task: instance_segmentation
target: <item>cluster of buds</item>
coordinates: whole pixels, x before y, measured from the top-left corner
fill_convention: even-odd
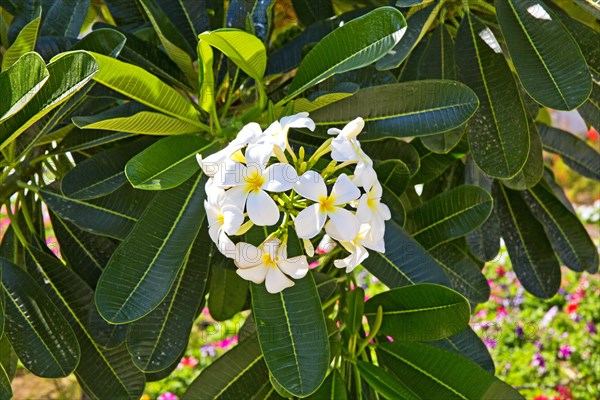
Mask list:
[[[297,155],[288,143],[289,128],[315,129],[315,124],[306,113],[299,113],[274,122],[264,132],[256,122],[246,125],[224,149],[205,158],[197,156],[201,168],[208,177],[205,205],[209,227],[209,234],[221,253],[235,261],[238,275],[257,284],[264,282],[269,293],[276,293],[294,285],[293,279],[305,277],[309,267],[306,254],[288,258],[288,240],[292,229],[304,245],[304,251],[309,257],[314,255],[311,239],[318,237],[323,231],[350,253],[346,258],[334,260],[334,266],[350,272],[368,257],[368,249],[384,253],[385,221],[391,218],[390,209],[381,202],[382,190],[371,160],[362,150],[357,137],[364,127],[362,118],[354,119],[342,129],[329,129],[328,134],[336,136],[327,140],[305,160],[305,149],[300,147]],[[242,237],[254,226],[272,227],[278,224],[278,228],[267,236],[258,247],[241,240],[234,244],[233,237]],[[314,170],[318,161],[329,153],[332,161],[320,171]],[[353,174],[349,176],[341,170],[354,166]]]

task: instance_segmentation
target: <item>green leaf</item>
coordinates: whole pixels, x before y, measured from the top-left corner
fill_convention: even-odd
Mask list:
[[[304,57],[292,82],[286,99],[290,99],[307,89],[336,74],[360,68],[373,63],[382,57],[400,41],[406,29],[406,22],[402,14],[396,9],[389,7],[380,7],[339,27],[318,42],[312,50]]]
[[[311,274],[295,281],[295,285],[276,294],[269,294],[264,286],[251,283],[252,305],[259,339],[266,364],[276,380],[287,390],[294,395],[304,397],[316,391],[325,379],[330,359],[328,334],[316,287]]]
[[[350,91],[345,91],[335,92],[323,94],[313,100],[310,100],[306,98],[300,98],[292,101],[294,113],[305,112],[311,112],[348,97],[352,95],[358,91],[359,87],[360,86],[356,85],[352,86]],[[344,89],[348,88],[347,85]]]
[[[122,94],[156,110],[204,129],[207,127],[199,121],[199,114],[190,102],[181,95],[174,89],[164,83],[158,78],[142,68],[96,53],[92,53],[96,59],[100,68],[98,73],[94,76],[94,80]]]
[[[426,399],[434,398],[455,399],[491,399],[499,400],[524,399],[515,389],[483,370],[479,366],[456,354],[421,343],[409,343],[393,342],[378,345],[378,353],[387,368],[415,393],[421,398]]]
[[[542,142],[540,135],[534,121],[530,118],[528,118],[529,133],[530,141],[528,158],[523,168],[515,176],[508,180],[504,180],[503,183],[505,186],[514,190],[524,190],[534,186],[539,182],[543,175],[544,169],[544,164]]]
[[[472,231],[483,223],[488,217],[492,210],[492,198],[486,191],[476,186],[468,185],[461,185],[451,190],[441,193],[433,198],[410,210],[407,216],[407,228],[414,238],[427,249],[465,235]]]
[[[487,278],[482,274],[480,265],[479,265],[461,249],[453,243],[447,243],[436,247],[431,250],[431,254],[444,269],[452,284],[452,288],[460,293],[473,303],[483,303],[487,301],[490,295],[490,288],[487,282]]]
[[[66,132],[66,136],[58,145],[52,154],[59,154],[69,152],[75,152],[92,148],[105,144],[131,137],[135,135],[127,132],[114,132],[98,130],[82,130],[71,124],[68,132]],[[49,136],[45,136],[36,144],[40,145]],[[56,133],[57,131],[52,132]]]
[[[344,382],[340,374],[337,369],[333,369],[329,374],[321,386],[314,394],[309,397],[312,400],[347,400],[347,394]]]
[[[75,374],[80,384],[88,396],[94,399],[117,398],[138,398],[142,393],[145,384],[143,375],[135,367],[129,358],[124,346],[114,350],[107,350],[100,348],[88,331],[87,321],[93,306],[93,290],[88,286],[69,269],[64,266],[57,258],[32,247],[28,249],[28,254],[34,262],[36,274],[39,281],[44,282],[44,290],[62,312],[69,324],[73,328],[81,349],[81,361],[75,370]],[[104,320],[103,325],[109,325]]]
[[[209,271],[209,250],[213,244],[207,234],[199,234],[184,261],[178,276],[169,293],[163,302],[149,314],[132,324],[127,331],[127,346],[134,362],[138,368],[145,372],[154,372],[162,370],[178,360],[178,356],[186,349],[194,320],[204,301],[205,289]],[[205,222],[201,224],[201,231],[209,228]]]
[[[4,371],[10,381],[14,378],[17,370],[18,358],[11,345],[5,333],[0,338],[0,366]]]
[[[540,0],[496,0],[495,4],[498,20],[509,52],[516,71],[522,84],[531,97],[544,106],[561,110],[570,110],[578,107],[586,100],[592,90],[592,81],[587,64],[576,42],[551,9]],[[566,64],[563,60],[570,60]]]
[[[451,351],[464,357],[472,361],[491,374],[495,374],[495,366],[487,347],[479,336],[469,326],[462,331],[443,340],[428,342],[428,344],[447,350]]]
[[[182,400],[212,399],[217,400],[251,398],[257,398],[267,399],[265,395],[258,397],[266,389],[269,394],[273,389],[269,381],[269,374],[255,334],[240,343],[220,357],[201,372],[199,376],[192,382],[183,396]]]
[[[103,29],[98,29],[91,32],[85,36],[74,45],[72,46],[70,50],[83,50],[92,51],[116,58],[122,50],[126,42],[126,37],[121,33],[113,29],[101,28]]]
[[[208,307],[212,318],[218,321],[225,321],[231,318],[244,308],[249,290],[248,283],[236,274],[231,260],[222,255],[214,245],[210,253],[210,261],[211,277],[209,285],[209,290]]]
[[[205,41],[198,41],[197,50],[199,73],[199,84],[200,88],[199,95],[199,100],[198,102],[203,110],[210,112],[214,109],[215,95],[215,83],[213,67],[214,55],[213,51],[209,44]]]
[[[47,67],[49,78],[46,83],[38,92],[20,111],[7,121],[0,125],[0,149],[4,148],[30,126],[65,101],[86,84],[98,70],[98,65],[94,59],[89,53],[81,51],[65,53],[59,58],[51,60]]]
[[[34,50],[41,18],[41,7],[37,7],[36,14],[37,16],[24,26],[13,43],[11,45],[3,56],[2,63],[2,72],[6,71],[23,55]]]
[[[585,103],[578,108],[579,113],[591,126],[596,127],[600,127],[600,85],[594,83],[591,95]]]
[[[415,12],[407,21],[408,28],[401,41],[393,47],[393,49],[376,63],[377,70],[388,70],[397,68],[406,58],[420,41],[429,29],[432,24],[435,20],[444,2],[437,0],[434,3]]]
[[[560,285],[561,275],[560,266],[542,226],[534,217],[519,193],[505,188],[500,184],[496,182],[493,189],[501,230],[515,273],[525,289],[535,296],[542,298],[550,298],[557,292]]]
[[[365,121],[365,133],[361,136],[361,140],[375,140],[387,137],[407,137],[433,135],[453,129],[465,123],[474,114],[479,102],[474,92],[465,85],[455,81],[433,80],[428,80],[377,86],[360,89],[356,94],[315,111],[310,115],[318,125],[344,124],[353,119],[357,115],[361,115]]]
[[[380,329],[380,333],[391,336],[398,341],[428,341],[442,339],[457,333],[464,329],[468,325],[470,314],[470,307],[468,301],[461,295],[453,290],[440,285],[424,283],[389,290],[373,297],[365,304],[365,314],[372,325],[379,306],[383,308],[383,319]]]
[[[334,16],[335,14],[331,0],[292,0],[292,4],[295,12],[302,25],[308,26],[318,21]]]
[[[0,399],[12,399],[13,395],[11,383],[11,379],[8,374],[3,364],[0,362]]]
[[[2,281],[5,297],[5,333],[22,364],[30,371],[39,376],[49,378],[65,377],[74,371],[80,359],[80,348],[72,329],[48,297],[27,272],[5,259],[0,257],[0,266],[2,270]]]
[[[158,193],[151,202],[132,230],[114,253],[102,274],[98,283],[95,296],[100,314],[109,322],[120,324],[135,321],[146,315],[156,308],[167,295],[178,274],[182,262],[189,250],[200,228],[199,223],[204,215],[204,186],[201,182],[202,174],[198,174],[173,190]],[[124,267],[127,271],[127,275],[123,275]]]
[[[209,154],[216,150],[216,144],[212,143],[200,136],[187,135],[173,136],[162,139],[138,154],[129,161],[125,167],[125,173],[129,181],[135,188],[147,190],[164,190],[178,186],[199,170],[199,165],[195,157],[197,153]]]
[[[139,3],[144,10],[168,56],[183,72],[190,84],[195,87],[197,83],[197,74],[194,69],[190,55],[192,51],[184,38],[176,26],[172,23],[159,6],[154,0],[140,0]]]
[[[82,229],[92,233],[111,237],[120,240],[124,239],[134,226],[142,212],[154,195],[152,192],[136,191],[125,185],[109,195],[90,201],[84,201],[68,198],[63,195],[45,188],[38,191],[40,195],[49,208],[62,218],[73,223]]]
[[[586,230],[576,215],[571,212],[552,192],[551,189],[542,184],[539,184],[527,191],[521,192],[524,199],[532,213],[542,224],[552,246],[564,264],[573,270],[579,272],[597,270],[599,261],[597,249]]]
[[[262,82],[263,77],[266,69],[266,50],[264,44],[255,36],[246,32],[236,29],[223,28],[212,31],[203,33],[199,35],[199,40],[207,43],[221,51],[225,55],[231,59],[235,64],[258,83]]]
[[[361,377],[367,382],[369,386],[373,388],[380,394],[386,398],[392,400],[421,399],[408,388],[391,373],[383,369],[368,362],[358,360],[356,364]]]
[[[396,196],[401,196],[410,182],[410,172],[407,165],[400,160],[386,160],[379,163],[374,167],[379,180],[382,185],[389,188]]]
[[[500,46],[494,37],[493,32],[471,13],[466,13],[459,27],[456,43],[456,56],[459,79],[473,89],[480,101],[480,106],[469,124],[467,134],[472,155],[478,166],[488,175],[497,178],[511,178],[521,170],[527,159],[529,152],[529,134],[526,113],[514,77],[501,52]]]
[[[0,99],[0,122],[4,121],[23,108],[39,91],[48,79],[49,74],[44,61],[37,53],[30,52],[25,54],[19,59],[8,69],[4,69],[0,77],[0,86],[6,90],[6,94]]]
[[[392,138],[385,139],[371,142],[361,143],[361,147],[372,159],[384,161],[389,160],[399,160],[406,165],[412,177],[420,170],[420,159],[419,154],[411,144],[400,139]]]
[[[365,299],[365,293],[363,289],[358,287],[348,293],[347,296],[348,313],[347,314],[346,326],[348,333],[352,335],[357,334],[362,327],[362,322],[364,309]]]
[[[450,286],[450,282],[442,268],[428,252],[396,223],[392,221],[387,221],[384,239],[386,249],[386,253],[370,252],[369,256],[363,263],[366,269],[390,288],[394,288],[410,284],[424,282],[437,283]]]
[[[119,146],[100,152],[78,164],[75,167],[68,171],[61,181],[61,190],[64,195],[72,199],[89,200],[109,194],[113,192],[127,182],[124,169],[128,161],[151,142],[146,138],[134,142],[123,146]]]
[[[565,163],[572,169],[580,174],[596,181],[600,181],[600,153],[573,134],[562,130],[544,125],[541,125],[539,128],[544,150],[560,155]]]
[[[44,7],[44,20],[41,26],[40,31],[41,36],[56,36],[61,37],[63,36],[75,38],[79,36],[82,27],[88,11],[90,0],[55,0],[48,7]]]

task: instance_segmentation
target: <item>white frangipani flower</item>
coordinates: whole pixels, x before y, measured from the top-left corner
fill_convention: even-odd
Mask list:
[[[365,124],[363,119],[359,117],[349,123],[341,130],[334,128],[328,129],[328,134],[333,135],[337,135],[333,140],[331,144],[331,156],[333,160],[340,162],[357,162],[355,170],[353,182],[360,187],[367,187],[373,184],[378,179],[373,168],[373,162],[362,149],[359,142],[356,138],[363,128]]]
[[[351,272],[355,268],[367,258],[369,254],[367,248],[383,253],[385,250],[385,245],[382,237],[373,241],[372,234],[372,227],[368,224],[361,224],[359,232],[353,240],[348,242],[341,241],[340,244],[351,254],[343,259],[334,260],[334,265],[338,268],[345,268],[347,273]]]
[[[316,128],[314,121],[308,117],[308,112],[302,112],[294,115],[284,117],[279,120],[272,123],[264,132],[257,141],[256,143],[267,144],[271,144],[278,147],[283,151],[286,149],[288,142],[287,136],[290,128],[307,128],[312,131]]]
[[[295,279],[303,278],[308,272],[308,263],[305,255],[291,258],[287,258],[286,243],[282,244],[279,239],[269,239],[263,243],[260,247],[256,247],[248,243],[241,242],[236,245],[236,250],[235,263],[238,268],[236,273],[243,278],[258,284],[265,282],[266,289],[270,293],[277,293],[296,284],[285,275],[287,275]]]
[[[240,228],[244,219],[243,212],[237,207],[227,203],[227,197],[224,190],[214,185],[211,178],[206,185],[207,198],[204,202],[204,206],[206,210],[209,228],[209,235],[213,242],[218,245],[220,252],[229,257],[232,258],[235,253],[235,245],[227,235],[234,235]]]
[[[266,167],[267,163],[272,154],[272,145],[249,145],[245,152],[246,165],[232,161],[226,162],[218,175],[214,178],[217,185],[223,188],[230,188],[226,193],[228,202],[243,210],[245,205],[251,222],[260,226],[268,226],[276,224],[280,216],[279,208],[273,199],[266,192],[281,192],[289,190],[293,187],[298,178],[295,168],[288,164],[276,163]]]
[[[379,239],[383,237],[385,229],[385,221],[391,219],[391,213],[387,205],[381,202],[381,197],[383,192],[381,184],[379,182],[375,182],[367,192],[361,196],[357,207],[356,216],[361,223],[370,223],[372,227],[372,235],[374,238]]]
[[[356,186],[345,174],[341,174],[334,185],[329,196],[326,185],[321,175],[314,171],[306,171],[299,179],[294,188],[300,195],[317,203],[302,210],[295,219],[295,228],[299,238],[311,238],[317,235],[323,227],[328,216],[329,221],[325,227],[327,233],[333,238],[339,240],[352,240],[359,231],[359,221],[353,213],[343,208],[344,205],[359,198],[360,192]]]
[[[233,141],[228,144],[225,148],[204,158],[200,154],[196,154],[196,158],[203,171],[207,176],[212,177],[218,173],[226,162],[230,161],[231,156],[236,152],[245,146],[256,142],[259,136],[263,134],[262,130],[257,123],[251,123],[244,126]]]

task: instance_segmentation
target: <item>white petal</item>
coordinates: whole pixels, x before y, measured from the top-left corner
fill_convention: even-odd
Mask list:
[[[354,269],[368,257],[369,253],[365,248],[361,246],[357,246],[354,252],[350,254],[350,255],[343,259],[339,259],[334,261],[334,265],[338,268],[346,268],[346,272],[349,273]]]
[[[324,180],[320,174],[315,171],[310,170],[304,173],[298,180],[294,186],[294,190],[302,196],[309,200],[318,201],[320,197],[327,196],[327,189]]]
[[[258,169],[260,173],[264,170],[269,159],[273,154],[273,145],[269,144],[255,144],[253,145],[249,145],[245,152],[246,164],[249,168],[252,166]]]
[[[262,189],[272,192],[283,192],[291,189],[298,180],[298,176],[294,167],[290,164],[276,163],[266,168],[263,173],[263,177],[266,179]]]
[[[359,117],[349,122],[342,130],[341,134],[345,137],[349,139],[353,139],[354,138],[361,132],[364,127],[365,123],[363,119]]]
[[[229,144],[233,145],[244,145],[254,143],[263,133],[260,125],[254,122],[251,122],[243,127],[241,131],[237,135],[235,139]]]
[[[383,219],[378,215],[374,215],[370,222],[371,229],[367,238],[373,241],[377,241],[383,238],[385,231],[385,223]]]
[[[344,162],[349,161],[358,160],[359,157],[354,147],[350,141],[342,137],[338,136],[332,141],[331,146],[331,158],[336,161],[340,162]]]
[[[386,204],[380,202],[379,205],[378,213],[380,217],[384,220],[388,220],[391,219],[391,212],[389,208]]]
[[[329,128],[327,131],[328,134],[331,135],[335,135],[335,136],[339,135],[340,132],[341,134],[341,130],[336,128]]]
[[[279,260],[277,264],[280,269],[286,274],[290,276],[295,279],[299,279],[305,276],[309,270],[309,266],[305,255],[301,256],[293,257],[292,258]]]
[[[361,222],[368,222],[373,218],[373,213],[371,209],[368,205],[368,194],[363,194],[360,199],[358,203],[356,214],[357,219]]]
[[[356,185],[350,180],[346,174],[341,174],[337,179],[332,189],[331,195],[334,196],[334,205],[341,205],[357,199],[360,197],[360,191]]]
[[[287,129],[283,128],[279,121],[275,121],[266,129],[264,133],[259,139],[257,143],[267,144],[278,147],[283,151],[286,147],[287,141]]]
[[[255,225],[262,226],[270,226],[276,224],[280,217],[280,212],[274,200],[263,190],[256,191],[249,192],[247,203],[247,209],[249,218]]]
[[[360,161],[355,168],[353,181],[357,186],[366,188],[367,187],[371,187],[377,180],[377,176],[375,171],[372,166],[367,163]]]
[[[237,268],[236,272],[239,276],[246,280],[251,281],[257,284],[260,284],[264,282],[268,273],[272,268],[268,268],[268,267],[262,264],[251,268],[243,269]]]
[[[285,276],[285,274],[278,268],[268,268],[265,284],[266,288],[269,293],[278,293],[285,289],[289,287],[294,286],[294,282]]]
[[[313,204],[300,212],[295,220],[295,229],[299,238],[304,238],[309,239],[315,237],[322,229],[326,219],[327,214],[321,211],[319,204]]]
[[[244,242],[240,242],[236,244],[236,254],[234,262],[241,269],[254,267],[263,263],[262,257],[263,253],[262,249],[256,247],[248,243]]]
[[[213,222],[209,227],[209,236],[214,243],[218,243],[219,233],[219,232],[221,228],[220,224],[217,222]]]
[[[297,114],[289,116],[284,117],[280,119],[280,122],[283,127],[290,128],[307,128],[312,131],[314,131],[316,126],[313,120],[308,117],[308,112],[302,112]]]
[[[222,163],[217,174],[214,177],[216,185],[225,188],[241,185],[245,182],[243,177],[248,175],[247,167],[240,163],[229,160]]]
[[[357,235],[359,231],[360,223],[354,214],[349,211],[339,207],[335,207],[335,211],[327,213],[330,218],[330,220],[325,228],[327,233],[333,238],[340,241],[352,241]]]
[[[235,260],[237,253],[236,246],[226,234],[221,230],[218,241],[218,246],[217,244],[218,249],[223,255],[227,257]]]
[[[223,223],[222,228],[227,234],[232,235],[236,233],[240,228],[244,220],[243,212],[239,209],[241,208],[231,205],[225,205],[221,210],[224,219]]]
[[[232,205],[238,208],[242,211],[244,210],[249,191],[246,187],[242,185],[243,186],[237,186],[230,189],[226,191],[224,201],[224,205]]]

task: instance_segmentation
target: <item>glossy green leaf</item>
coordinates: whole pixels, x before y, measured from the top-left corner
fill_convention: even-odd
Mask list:
[[[573,270],[578,272],[597,270],[599,261],[597,249],[586,230],[575,214],[574,214],[552,193],[551,189],[542,184],[539,184],[527,191],[522,192],[524,199],[532,213],[542,224],[552,246],[564,264]]]
[[[9,68],[4,70],[0,76],[0,84],[7,92],[0,100],[0,122],[5,120],[23,108],[36,94],[46,82],[49,76],[48,71],[42,58],[36,53],[31,52],[25,54],[19,59]]]
[[[428,249],[440,244],[465,235],[472,231],[483,223],[488,217],[492,210],[492,198],[486,191],[476,186],[462,185],[442,193],[410,210],[407,216],[407,228],[414,238]]]
[[[190,55],[191,49],[178,29],[169,19],[155,0],[140,0],[139,3],[144,10],[168,56],[183,72],[190,84],[195,87],[197,83],[197,74],[194,69]]]
[[[7,121],[0,125],[0,149],[4,148],[15,139],[30,126],[61,104],[86,84],[98,70],[98,65],[94,59],[89,53],[80,51],[63,54],[60,58],[53,59],[47,67],[49,78],[47,82],[29,102],[17,113]]]
[[[382,57],[400,41],[406,29],[406,21],[399,11],[390,7],[380,7],[339,27],[317,43],[313,49],[304,57],[292,82],[286,99],[290,99],[302,92],[335,74],[344,72],[363,67],[373,63]]]
[[[455,291],[440,285],[424,283],[400,288],[395,288],[372,297],[365,305],[365,314],[372,325],[379,306],[383,308],[383,320],[381,325],[380,332],[400,341],[426,341],[442,339],[457,333],[464,329],[468,323],[470,315],[470,307],[467,299]]]
[[[536,219],[529,210],[525,202],[518,192],[505,188],[500,183],[495,183],[493,192],[499,218],[501,230],[515,273],[525,289],[535,296],[542,298],[550,298],[557,292],[560,285],[561,275],[560,266],[542,225]]]
[[[600,181],[600,153],[573,134],[562,130],[544,125],[540,125],[539,130],[542,140],[543,148],[547,151],[560,155],[565,163],[571,168],[580,174],[596,181]]]
[[[377,61],[376,66],[377,70],[384,70],[395,69],[402,63],[424,36],[436,18],[444,2],[439,0],[435,0],[434,3],[417,11],[409,17],[407,23],[408,27],[401,41],[392,48],[384,57]]]
[[[361,146],[366,153],[373,159],[382,161],[391,160],[399,160],[407,166],[411,176],[413,176],[420,170],[420,159],[419,154],[411,144],[399,139],[391,138],[381,140],[361,143]]]
[[[191,103],[174,89],[164,83],[158,78],[149,72],[137,66],[120,61],[97,53],[93,53],[101,70],[94,76],[94,80],[120,93],[156,110],[201,128],[205,126],[199,121],[199,114]]]
[[[481,272],[481,266],[479,265],[461,249],[453,243],[447,243],[436,247],[431,250],[431,254],[444,269],[452,284],[452,288],[460,293],[473,303],[483,303],[488,300],[490,293],[490,288],[488,284],[487,279]]]
[[[399,160],[386,160],[376,165],[375,168],[379,180],[382,185],[387,187],[396,195],[400,197],[410,182],[410,172],[406,164]]]
[[[178,274],[182,262],[189,250],[200,228],[199,223],[204,215],[203,200],[205,196],[204,186],[201,182],[202,174],[198,174],[173,190],[162,192],[156,195],[129,234],[113,254],[97,285],[95,296],[100,314],[108,321],[115,323],[125,323],[137,320],[146,315],[156,308],[167,295]]]
[[[125,185],[109,195],[94,200],[86,201],[70,199],[63,195],[46,188],[40,190],[39,194],[50,209],[62,218],[73,223],[82,229],[92,233],[111,237],[123,240],[134,226],[142,212],[155,194],[148,192],[136,191]]]
[[[347,296],[348,313],[347,314],[346,327],[350,335],[357,334],[362,327],[363,311],[364,313],[365,294],[364,289],[358,287],[348,293]]]
[[[93,290],[88,286],[69,269],[64,266],[57,258],[35,248],[28,248],[28,254],[34,262],[36,274],[45,284],[43,288],[59,308],[73,330],[81,348],[81,360],[75,371],[75,375],[87,395],[94,399],[117,398],[136,398],[140,396],[145,384],[143,376],[135,367],[129,358],[124,346],[114,350],[107,350],[100,348],[88,331],[87,323],[93,302]],[[103,321],[104,325],[108,326],[107,322]]]
[[[217,249],[214,245],[211,250],[210,261],[211,274],[208,303],[208,307],[211,315],[216,321],[226,321],[242,310],[246,301],[249,289],[247,282],[237,275],[234,269],[225,267],[228,265],[233,266],[232,260],[225,258]]]
[[[437,283],[450,286],[450,282],[442,268],[428,252],[396,223],[392,221],[387,221],[384,239],[386,249],[386,253],[370,252],[369,256],[363,263],[366,269],[391,289],[409,284],[425,282]]]
[[[584,119],[587,122],[593,127],[600,127],[600,85],[594,83],[591,95],[585,103],[578,108],[578,112]]]
[[[498,178],[511,178],[523,168],[529,153],[529,134],[526,113],[514,77],[501,52],[500,46],[491,31],[474,15],[467,13],[460,24],[456,41],[456,56],[459,79],[473,89],[480,101],[480,106],[469,124],[467,134],[472,155],[478,166],[488,175]]]
[[[428,344],[450,351],[463,356],[478,365],[490,374],[495,374],[495,366],[488,349],[481,338],[473,330],[469,325],[463,331],[444,339],[438,341],[428,342]]]
[[[179,354],[186,349],[196,314],[201,310],[204,299],[204,293],[209,271],[209,253],[212,243],[208,235],[199,234],[184,261],[178,276],[164,301],[150,313],[130,326],[127,333],[127,346],[137,367],[146,372],[159,371],[167,367],[178,359]],[[208,227],[205,221],[200,228],[204,231]]]
[[[10,399],[13,397],[13,393],[11,383],[12,378],[9,375],[9,373],[2,362],[0,362],[0,399]],[[8,352],[9,351],[13,352],[11,347],[10,349],[10,345],[6,339],[2,336],[2,343],[0,343],[0,348],[4,346],[9,346]]]
[[[192,382],[183,396],[181,400],[212,400],[239,399],[252,396],[257,399],[267,399],[265,395],[258,397],[266,388],[268,394],[273,389],[269,381],[269,375],[256,335],[252,335],[219,358],[202,371],[200,375]]]
[[[331,17],[335,15],[331,0],[292,0],[292,4],[297,17],[304,26],[308,26],[318,21]]]
[[[185,135],[164,138],[141,152],[130,160],[125,167],[125,173],[129,181],[135,188],[147,190],[164,190],[178,186],[199,170],[199,165],[195,157],[196,153],[209,154],[215,151],[217,146],[200,136]]]
[[[115,132],[96,130],[82,130],[70,124],[70,130],[67,135],[58,145],[54,152],[55,154],[59,154],[69,152],[75,152],[92,148],[105,144],[128,138],[135,135],[127,132]],[[42,144],[43,139],[37,142],[38,144]],[[42,139],[47,137],[45,135]]]
[[[297,396],[306,396],[316,391],[325,379],[330,359],[329,354],[329,342],[321,305],[312,275],[309,274],[305,277],[295,281],[295,285],[277,294],[269,294],[264,285],[251,284],[252,304],[259,339],[266,364],[275,378],[287,391]]]
[[[561,110],[571,110],[582,104],[591,93],[592,81],[587,64],[576,42],[551,9],[540,0],[495,0],[495,6],[499,23],[514,66],[521,82],[531,97],[544,106]]]
[[[229,4],[227,12],[225,24],[229,27],[241,29],[251,33],[258,37],[264,42],[268,42],[273,27],[274,11],[273,9],[275,1],[271,0],[232,0]]]
[[[432,151],[425,147],[420,139],[411,141],[411,145],[416,149],[420,157],[420,167],[418,171],[411,179],[410,184],[414,185],[419,184],[427,183],[437,178],[446,172],[452,165],[456,163],[457,159],[453,154],[439,154]]]
[[[521,395],[513,388],[482,369],[475,364],[456,354],[421,343],[407,343],[396,342],[378,344],[378,353],[385,365],[392,373],[421,398],[468,399],[491,399],[497,400],[524,399]]]
[[[352,87],[352,90],[348,91],[343,91],[328,93],[322,95],[312,100],[304,98],[300,98],[292,101],[294,113],[304,112],[308,112],[310,113],[318,109],[326,106],[348,97],[354,94],[359,89],[358,85]]]
[[[147,139],[143,139],[126,145],[117,147],[100,152],[78,164],[75,167],[68,171],[61,181],[61,190],[64,195],[72,199],[88,200],[103,196],[113,192],[127,182],[124,169],[128,161],[141,150],[152,142]]]
[[[539,182],[543,175],[544,169],[544,165],[542,141],[536,125],[532,119],[528,117],[529,135],[530,139],[529,154],[526,162],[522,169],[515,176],[510,179],[502,181],[505,186],[514,190],[524,190],[534,186]]]
[[[209,44],[205,41],[199,41],[197,47],[199,74],[199,83],[200,89],[198,102],[203,110],[210,112],[214,109],[215,95],[215,83],[213,67],[214,57],[213,51]]]
[[[19,34],[3,56],[2,63],[2,72],[6,71],[23,55],[34,50],[35,45],[41,18],[41,7],[38,7],[36,12],[37,16],[23,27]]]
[[[56,0],[44,7],[44,20],[40,28],[40,34],[43,36],[63,36],[75,38],[79,36],[82,27],[88,11],[90,0]]]
[[[72,46],[70,50],[82,50],[93,51],[116,58],[121,52],[126,42],[126,36],[114,29],[101,28],[91,32],[85,36],[74,45]]]
[[[474,92],[466,86],[458,82],[439,80],[430,80],[375,86],[359,90],[356,94],[315,111],[310,115],[318,125],[340,125],[354,119],[356,115],[361,115],[366,122],[365,133],[361,136],[361,140],[374,140],[386,137],[407,137],[432,135],[453,129],[465,123],[474,114],[479,102]]]
[[[30,371],[39,376],[50,378],[65,377],[74,371],[80,359],[80,348],[74,333],[68,323],[40,287],[27,272],[4,258],[0,258],[0,265],[2,269],[2,281],[5,298],[5,333],[22,364]]]
[[[261,82],[266,69],[266,50],[264,44],[255,36],[246,32],[236,29],[223,28],[208,32],[203,33],[199,35],[199,40],[207,43],[219,50],[233,61],[236,65],[257,82]]]
[[[18,359],[5,333],[0,338],[0,366],[4,371],[9,381],[12,381],[17,371]]]
[[[386,399],[394,400],[421,399],[408,388],[391,373],[383,369],[368,362],[358,360],[356,364],[361,377],[363,379],[373,388]]]

